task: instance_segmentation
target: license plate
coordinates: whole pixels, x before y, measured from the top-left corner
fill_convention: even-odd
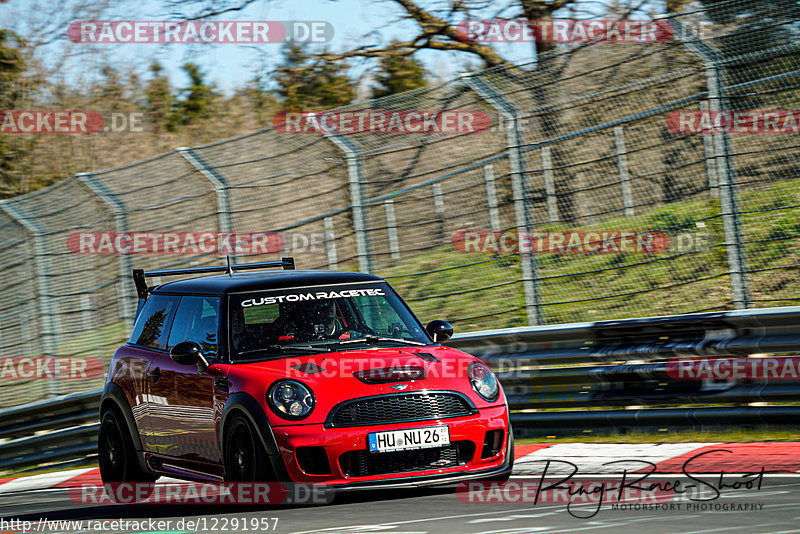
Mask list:
[[[389,452],[394,451],[441,447],[450,444],[449,431],[447,426],[439,426],[372,433],[368,434],[369,452]]]

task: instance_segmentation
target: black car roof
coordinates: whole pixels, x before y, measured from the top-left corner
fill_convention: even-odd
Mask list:
[[[277,270],[273,271],[235,272],[230,277],[226,274],[206,276],[169,282],[160,285],[153,289],[153,293],[210,294],[222,294],[236,292],[310,286],[329,285],[347,283],[372,282],[383,282],[384,280],[376,276],[363,273],[353,272],[317,270]]]

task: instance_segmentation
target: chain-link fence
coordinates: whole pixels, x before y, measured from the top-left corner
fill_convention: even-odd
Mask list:
[[[279,232],[285,241],[281,251],[235,258],[242,263],[293,255],[299,267],[370,271],[388,279],[424,321],[444,317],[460,331],[788,304],[799,301],[797,271],[800,264],[800,185],[797,126],[786,123],[800,107],[800,46],[797,4],[729,2],[663,19],[675,33],[667,42],[631,44],[598,42],[570,44],[533,63],[467,74],[442,84],[337,110],[381,110],[388,113],[467,111],[491,118],[491,128],[475,133],[285,133],[273,127],[207,146],[188,148],[118,168],[78,175],[44,190],[0,202],[0,258],[5,280],[0,298],[0,355],[7,357],[90,355],[106,361],[128,333],[136,302],[130,270],[216,264],[225,261],[215,254],[80,254],[66,244],[79,232]],[[698,133],[673,128],[675,113],[706,112],[706,117],[743,110],[776,111],[781,128],[764,134],[731,132],[723,128]],[[91,381],[26,379],[3,367],[0,406],[100,386],[102,377]]]

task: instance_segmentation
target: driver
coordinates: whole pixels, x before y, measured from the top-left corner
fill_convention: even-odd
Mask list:
[[[284,332],[286,336],[292,335],[295,341],[306,342],[314,340],[324,340],[333,338],[337,330],[336,309],[334,300],[316,300],[318,301],[282,302],[279,309],[281,318],[284,318]]]

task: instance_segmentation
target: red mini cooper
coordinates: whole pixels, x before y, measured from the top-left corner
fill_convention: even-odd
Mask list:
[[[425,328],[385,280],[362,273],[296,270],[290,257],[275,262],[133,273],[140,301],[130,341],[114,353],[101,402],[101,423],[98,447],[100,471],[104,482],[150,482],[162,475],[196,481],[291,482],[346,488],[447,483],[469,479],[508,479],[513,464],[513,445],[506,397],[492,371],[474,356],[440,345],[452,335],[452,327],[444,321],[433,321]],[[223,273],[175,281],[148,288],[145,277],[197,274]],[[263,271],[272,266],[283,270]]]

